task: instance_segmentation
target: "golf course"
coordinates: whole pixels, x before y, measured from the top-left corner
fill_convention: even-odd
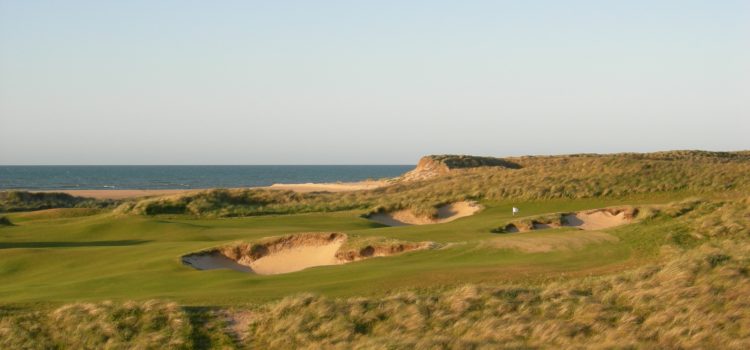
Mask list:
[[[239,348],[515,348],[570,347],[583,342],[606,348],[745,348],[750,345],[750,244],[750,152],[681,151],[640,154],[584,155],[502,158],[459,156],[426,156],[412,172],[373,188],[332,191],[295,192],[293,188],[224,189],[119,199],[94,199],[54,193],[0,192],[0,348]]]

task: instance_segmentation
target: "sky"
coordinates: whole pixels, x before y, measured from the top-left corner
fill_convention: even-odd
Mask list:
[[[422,155],[447,153],[499,156],[541,154],[637,152],[682,149],[731,150],[750,149],[750,1],[631,0],[595,1],[418,1],[325,1],[166,1],[56,1],[0,0],[0,164],[414,164]]]

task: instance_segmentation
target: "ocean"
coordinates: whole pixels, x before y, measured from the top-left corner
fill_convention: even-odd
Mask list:
[[[414,168],[414,165],[246,165],[204,166],[195,166],[0,166],[0,189],[55,190],[94,189],[189,189],[269,186],[275,183],[346,182],[395,177]]]

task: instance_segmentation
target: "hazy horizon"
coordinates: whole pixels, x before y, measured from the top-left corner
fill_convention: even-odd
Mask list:
[[[212,166],[220,167],[225,166],[321,166],[415,166],[421,157],[435,155],[461,155],[485,157],[511,158],[529,156],[535,157],[552,156],[579,155],[583,154],[596,155],[609,155],[633,153],[669,152],[674,151],[697,151],[720,152],[741,152],[745,151],[750,152],[750,149],[722,150],[680,149],[674,149],[666,150],[659,150],[636,152],[596,152],[562,153],[530,154],[519,154],[515,155],[501,154],[481,154],[431,153],[418,156],[414,161],[407,163],[281,163],[277,164],[271,163],[259,163],[255,164],[247,163],[222,164],[218,163],[196,164],[191,164],[187,163],[181,164],[108,164],[56,164],[52,163],[42,164],[0,164],[0,167],[93,167],[101,166],[102,167],[115,167],[119,166],[126,167],[146,167],[150,166],[157,167],[167,167],[171,166],[178,167],[203,166],[211,167]]]
[[[625,2],[569,1],[371,2],[319,1],[256,2],[252,1],[191,2],[177,1],[98,2],[94,1],[0,1],[0,165],[198,165],[415,164],[421,156],[431,154],[465,154],[491,156],[640,152],[691,149],[729,151],[750,150],[750,1],[633,1]]]

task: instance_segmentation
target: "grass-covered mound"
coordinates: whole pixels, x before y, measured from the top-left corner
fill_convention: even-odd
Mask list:
[[[198,216],[242,216],[315,212],[325,212],[357,209],[374,213],[409,209],[418,216],[435,217],[441,205],[467,200],[516,201],[593,198],[622,198],[628,196],[678,192],[700,194],[750,189],[750,152],[721,152],[679,151],[641,154],[578,155],[506,158],[521,167],[515,170],[504,167],[479,167],[453,170],[441,176],[421,181],[398,181],[389,186],[372,190],[336,193],[299,193],[258,189],[240,190],[214,190],[179,196],[148,199],[126,204],[120,211],[147,215],[166,214],[188,214]]]
[[[8,191],[0,192],[0,212],[7,212],[28,211],[55,208],[104,208],[114,205],[115,201],[109,200],[101,200],[90,198],[73,196],[67,193],[49,192]]]

